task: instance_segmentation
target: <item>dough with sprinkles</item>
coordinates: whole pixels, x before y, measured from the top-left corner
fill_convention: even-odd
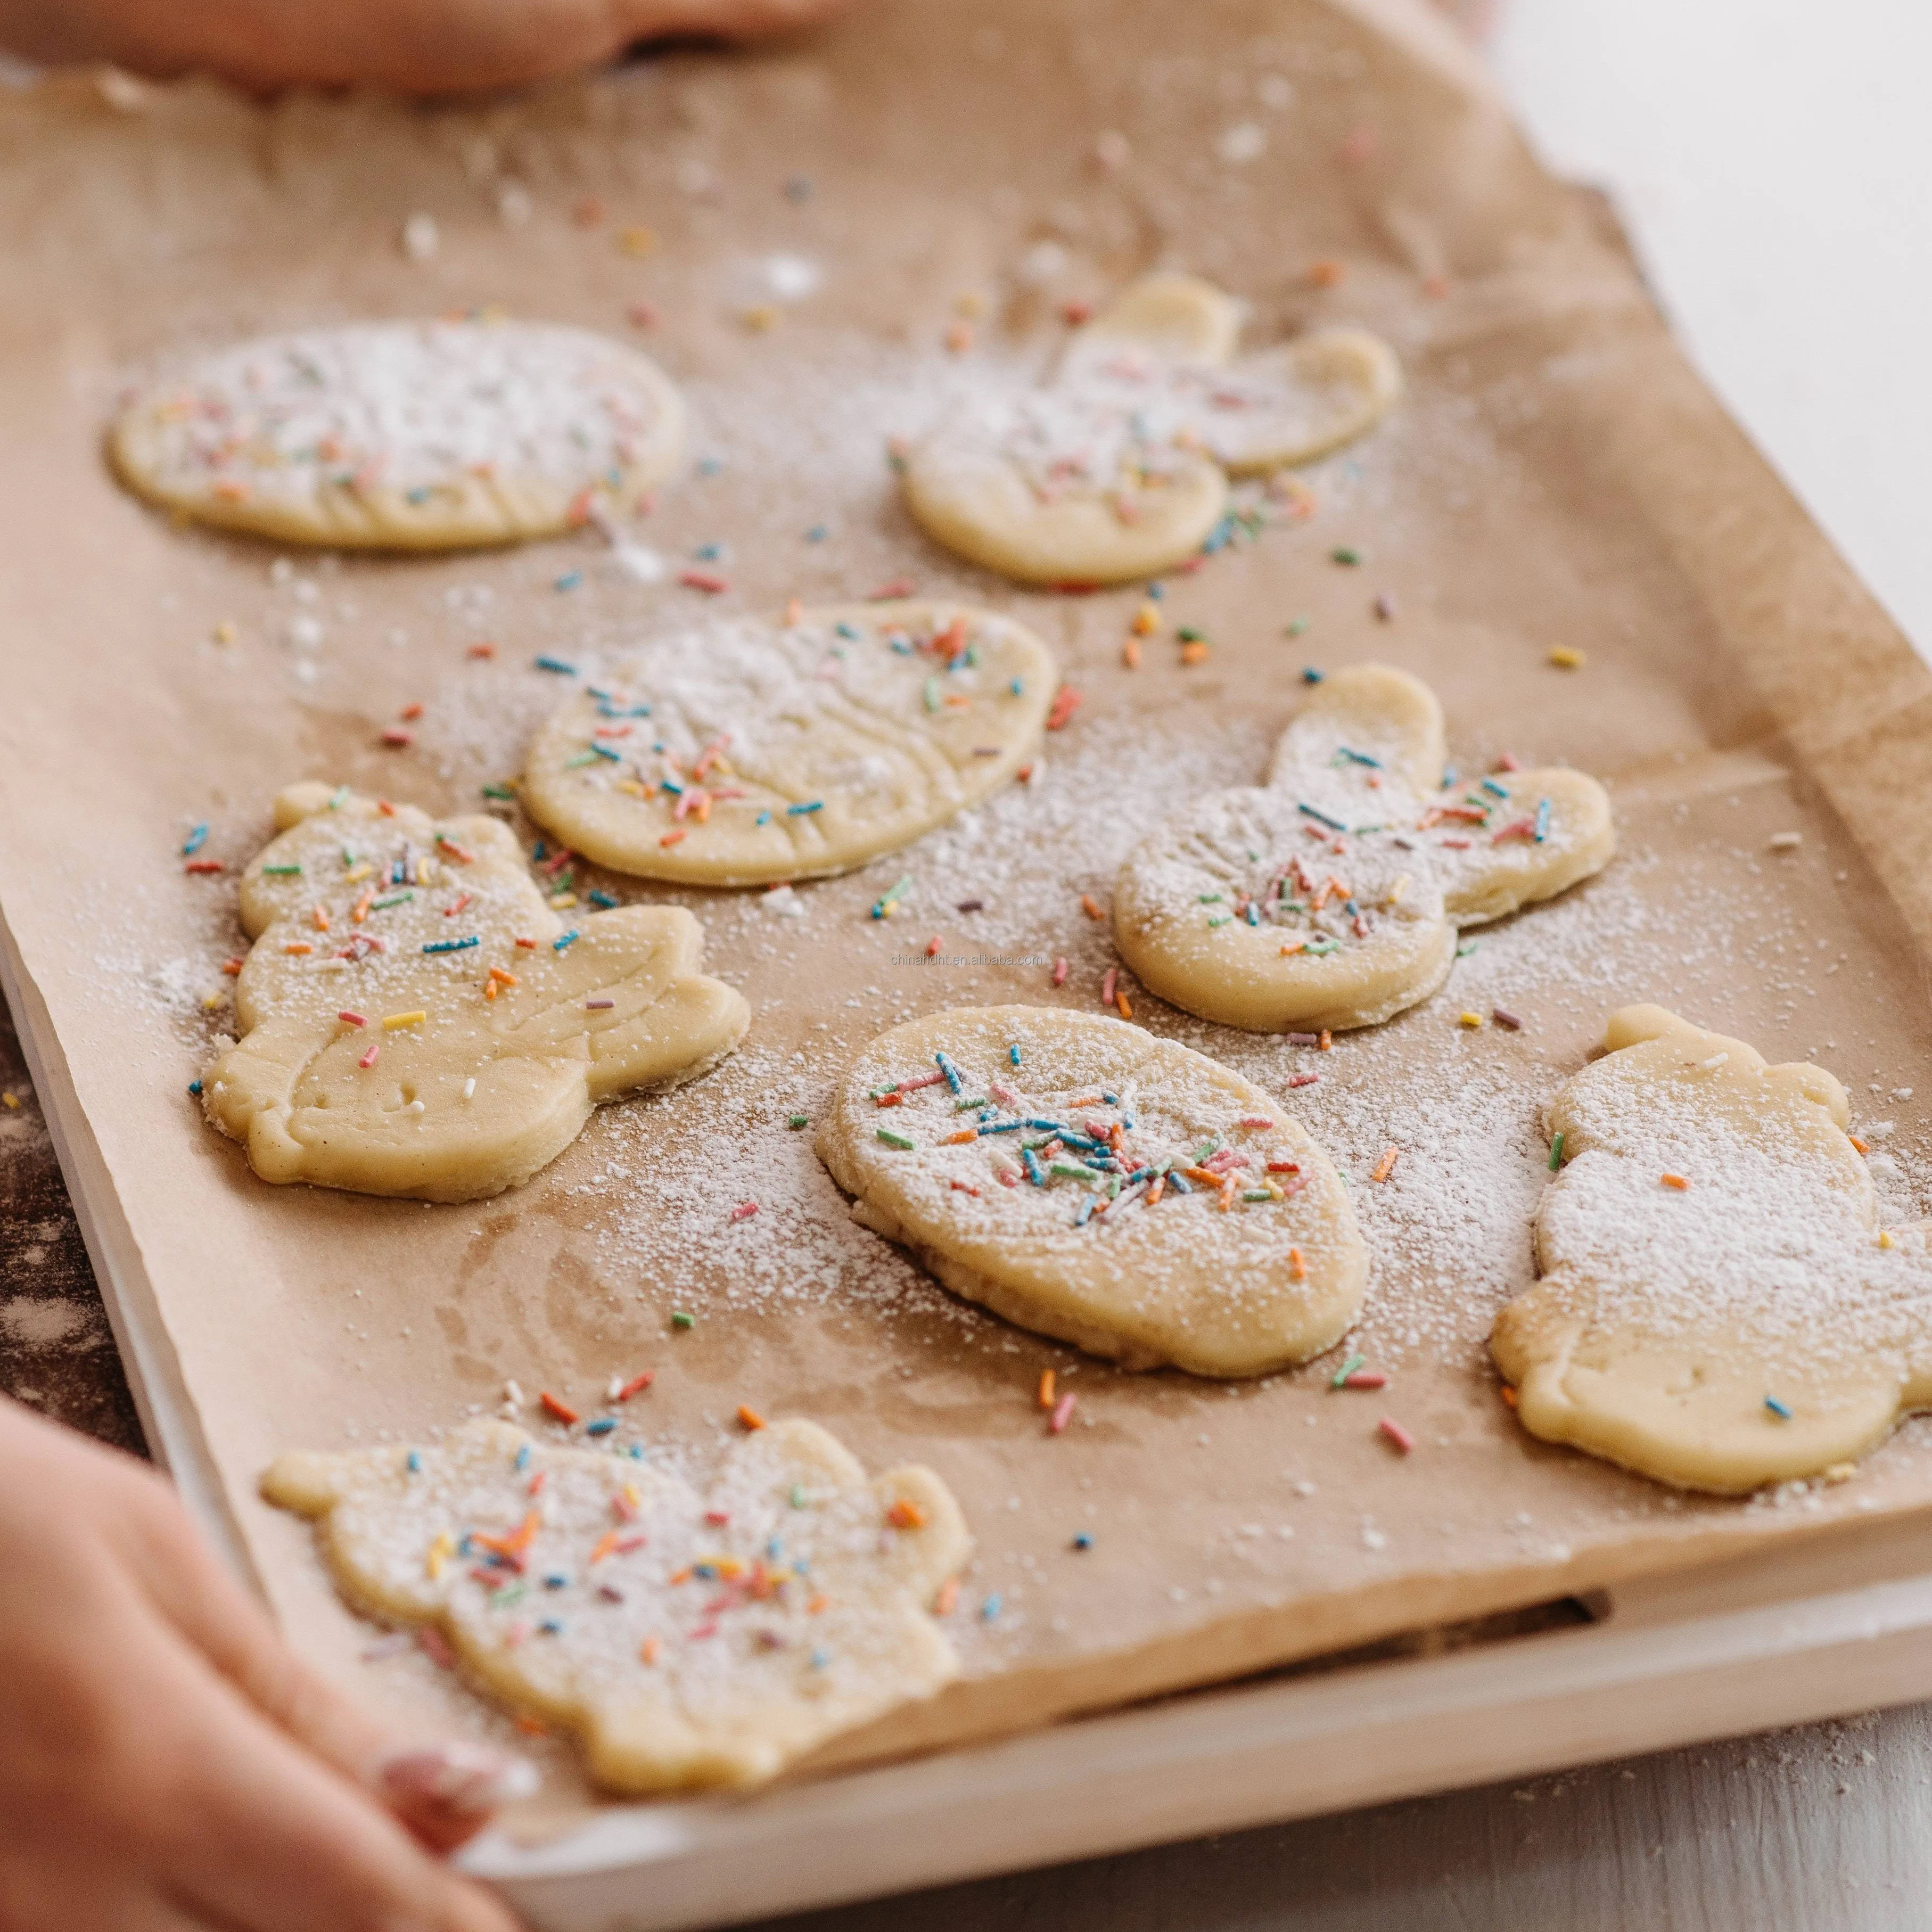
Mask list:
[[[1500,1312],[1490,1342],[1526,1429],[1677,1486],[1731,1494],[1796,1478],[1844,1474],[1909,1412],[1932,1406],[1932,1254],[1925,1226],[1882,1228],[1870,1172],[1847,1131],[1847,1096],[1832,1075],[1809,1063],[1771,1066],[1745,1042],[1700,1028],[1659,1006],[1640,1004],[1610,1016],[1604,1056],[1566,1083],[1550,1112],[1556,1173],[1535,1220],[1538,1283]]]
[[[299,544],[391,550],[451,550],[554,535],[605,512],[628,512],[673,471],[684,448],[686,412],[679,393],[655,362],[622,344],[578,328],[484,320],[362,323],[251,340],[216,352],[132,398],[112,428],[109,448],[122,478],[138,495],[202,521]]]
[[[764,1425],[735,1445],[704,1492],[630,1456],[535,1441],[513,1424],[486,1420],[466,1423],[438,1445],[280,1456],[261,1484],[269,1502],[319,1520],[322,1550],[342,1592],[361,1611],[388,1620],[436,1626],[464,1670],[510,1708],[574,1733],[592,1777],[614,1792],[644,1793],[764,1783],[826,1741],[934,1693],[958,1675],[958,1661],[931,1612],[972,1548],[958,1504],[938,1475],[914,1466],[870,1480],[854,1456],[821,1427],[799,1419]]]
[[[636,651],[608,679],[578,693],[538,732],[528,753],[521,799],[544,827],[597,862],[634,875],[708,886],[748,886],[839,873],[907,844],[1006,784],[1036,754],[1057,685],[1054,659],[1044,644],[1018,622],[964,605],[904,600],[788,613],[787,621],[729,618],[665,637]]]
[[[1309,1360],[1339,1341],[1360,1308],[1367,1259],[1343,1182],[1325,1154],[1280,1101],[1214,1060],[1120,1020],[1051,1008],[1013,1006],[940,1012],[893,1028],[860,1050],[839,1084],[816,1148],[862,1224],[907,1248],[946,1287],[1018,1324],[1138,1370],[1170,1364],[1203,1376],[1253,1377]]]
[[[1447,772],[1442,710],[1432,691],[1406,672],[1366,664],[1342,669],[1314,685],[1280,744],[1265,785],[1214,793],[1183,809],[1131,854],[1118,875],[1112,912],[1119,952],[1149,990],[1202,1018],[1257,1032],[1346,1028],[1376,1024],[1427,998],[1449,974],[1460,931],[1553,896],[1608,864],[1616,842],[1606,794],[1594,778],[1566,768],[1502,771],[1462,781]]]
[[[438,820],[419,811],[306,782],[278,796],[275,837],[247,868],[240,890],[241,923],[254,942],[235,985],[238,1042],[220,1057],[201,1084],[208,1118],[244,1146],[260,1178],[446,1202],[476,1198],[524,1182],[573,1142],[597,1101],[697,1077],[730,1052],[748,1027],[748,1004],[736,990],[701,973],[702,928],[683,908],[632,906],[578,917],[568,929],[545,903],[508,827],[486,816]]]
[[[1240,304],[1212,284],[1182,274],[1144,277],[1072,336],[1055,381],[1019,395],[983,401],[950,416],[910,451],[903,476],[912,514],[935,540],[970,560],[1024,582],[1112,584],[1170,568],[1198,550],[1226,511],[1228,478],[1312,461],[1368,432],[1400,394],[1400,365],[1387,344],[1358,329],[1330,328],[1232,362],[1240,328]]]

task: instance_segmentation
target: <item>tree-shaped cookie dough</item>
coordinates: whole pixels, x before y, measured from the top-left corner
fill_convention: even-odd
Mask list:
[[[1442,983],[1454,961],[1456,932],[1554,896],[1606,865],[1616,847],[1607,796],[1596,780],[1567,768],[1517,770],[1448,783],[1440,704],[1425,685],[1399,670],[1369,664],[1340,670],[1313,686],[1280,744],[1265,785],[1214,793],[1186,806],[1130,855],[1115,884],[1114,924],[1118,950],[1148,988],[1187,1012],[1256,1032],[1351,1028],[1377,1024],[1425,998]]]
[[[809,1421],[787,1420],[764,1426],[736,1445],[705,1492],[628,1456],[538,1442],[504,1422],[472,1421],[435,1446],[283,1454],[262,1478],[268,1501],[320,1520],[322,1550],[341,1591],[358,1609],[386,1619],[438,1626],[464,1667],[508,1706],[573,1732],[595,1779],[614,1790],[638,1793],[762,1783],[826,1740],[932,1694],[958,1675],[954,1650],[929,1613],[936,1595],[968,1560],[971,1544],[955,1498],[930,1470],[908,1466],[873,1480],[836,1439]]]
[[[945,1011],[895,1027],[861,1048],[838,1085],[817,1149],[862,1224],[906,1247],[946,1287],[1020,1324],[1138,1370],[1169,1364],[1205,1376],[1256,1376],[1311,1358],[1339,1340],[1361,1306],[1367,1259],[1342,1181],[1322,1150],[1277,1100],[1215,1061],[1118,1020],[1054,1009],[1016,1006]]]
[[[695,1078],[730,1052],[748,1028],[748,1006],[737,991],[701,973],[702,929],[682,908],[631,907],[580,916],[567,930],[537,891],[512,833],[488,817],[436,820],[422,812],[310,783],[290,787],[275,800],[279,834],[246,868],[239,895],[242,924],[254,942],[235,986],[239,1042],[220,1058],[202,1082],[208,1118],[244,1147],[262,1178],[438,1201],[474,1199],[524,1181],[571,1144],[600,1100]]]
[[[594,509],[628,510],[675,468],[683,446],[685,412],[679,394],[653,362],[623,345],[581,328],[484,320],[364,323],[248,341],[215,352],[131,398],[112,429],[109,448],[122,479],[140,495],[202,521],[299,543],[376,549],[441,550],[550,535],[586,520]]]
[[[1700,1029],[1658,1006],[1634,1005],[1611,1015],[1602,1058],[1566,1083],[1549,1114],[1561,1167],[1536,1216],[1538,1283],[1498,1316],[1490,1344],[1528,1430],[1672,1484],[1728,1494],[1828,1471],[1870,1450],[1909,1410],[1932,1406],[1932,1258],[1924,1227],[1881,1228],[1870,1174],[1846,1132],[1847,1098],[1835,1078],[1809,1063],[1772,1066],[1744,1042]]]
[[[1228,478],[1313,460],[1373,428],[1400,393],[1395,356],[1380,340],[1356,329],[1324,329],[1232,362],[1240,328],[1240,305],[1214,285],[1184,274],[1145,276],[1072,335],[1054,382],[1018,398],[998,398],[956,413],[912,448],[903,472],[906,500],[914,517],[934,538],[968,559],[1024,582],[1110,584],[1167,569],[1196,552],[1225,512]]]
[[[635,875],[713,886],[763,884],[840,873],[906,844],[1004,785],[1036,752],[1058,682],[1053,656],[1035,635],[1012,620],[964,606],[905,600],[790,613],[784,622],[731,618],[667,637],[635,650],[616,672],[572,698],[536,736],[527,757],[522,802],[545,828],[596,862]]]

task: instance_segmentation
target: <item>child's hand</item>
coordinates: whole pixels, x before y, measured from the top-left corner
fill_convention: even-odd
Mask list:
[[[512,86],[604,62],[639,40],[674,34],[750,38],[812,24],[841,10],[848,0],[0,0],[0,49],[46,63],[106,61],[155,78],[205,71],[262,92],[294,86],[369,86],[419,95]]]
[[[163,1480],[138,1464],[0,1402],[0,1932],[515,1932],[508,1914],[435,1858],[478,1829],[511,1766],[474,1747],[398,1754],[375,1725],[287,1652],[263,1612],[217,1564]]]

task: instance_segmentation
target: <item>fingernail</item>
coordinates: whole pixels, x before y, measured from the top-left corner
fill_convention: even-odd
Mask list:
[[[431,1804],[450,1811],[467,1815],[484,1814],[535,1793],[539,1782],[536,1768],[526,1760],[482,1744],[458,1740],[431,1747],[406,1750],[390,1756],[378,1766],[377,1781],[392,1802],[404,1807]]]

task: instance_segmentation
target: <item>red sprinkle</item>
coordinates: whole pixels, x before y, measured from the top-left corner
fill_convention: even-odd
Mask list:
[[[941,940],[939,936],[934,935],[928,939],[925,948],[926,956],[929,958],[936,957],[940,950]]]
[[[1368,1390],[1381,1388],[1387,1385],[1389,1378],[1384,1372],[1362,1368],[1353,1372],[1343,1378],[1342,1386],[1348,1388]]]
[[[1286,1083],[1289,1088],[1295,1088],[1318,1083],[1322,1076],[1312,1072],[1292,1076]]]
[[[404,707],[399,715],[404,722],[411,722],[420,718],[424,714],[425,706],[421,702],[412,702]]]
[[[705,1514],[704,1520],[707,1524],[715,1526],[721,1526],[728,1524],[730,1519],[729,1511],[713,1509],[707,1510]]]
[[[1049,1434],[1057,1436],[1064,1432],[1070,1421],[1076,1406],[1076,1396],[1070,1392],[1060,1396],[1049,1416],[1047,1426]]]
[[[188,862],[184,867],[185,872],[190,874],[214,874],[221,873],[224,869],[222,862],[213,860],[196,860]]]
[[[548,1414],[567,1426],[574,1425],[580,1420],[579,1414],[547,1390],[540,1394],[540,1405]]]
[[[729,580],[715,573],[695,569],[687,569],[681,573],[679,580],[681,585],[710,594],[720,594],[730,589]]]
[[[467,655],[472,659],[488,659],[495,657],[496,647],[494,643],[484,642],[471,644],[468,648]]]
[[[1068,962],[1063,956],[1056,958],[1051,975],[1050,984],[1056,987],[1064,986],[1068,976]]]
[[[1414,1439],[1402,1426],[1391,1418],[1385,1416],[1380,1419],[1378,1426],[1380,1432],[1403,1455],[1412,1453],[1415,1447]]]
[[[1056,730],[1064,728],[1084,700],[1084,694],[1070,686],[1062,685],[1057,693],[1046,722],[1046,729]]]
[[[915,586],[914,580],[908,577],[900,576],[881,584],[868,594],[867,601],[877,602],[892,601],[908,598],[914,595]]]
[[[394,748],[404,748],[412,746],[415,741],[415,734],[404,727],[396,725],[386,728],[380,734],[380,741],[383,745]]]
[[[1511,1030],[1519,1030],[1522,1029],[1523,1023],[1521,1018],[1508,1010],[1496,1006],[1492,1010],[1492,1018],[1496,1024]]]
[[[633,1396],[648,1389],[654,1382],[655,1371],[647,1370],[639,1373],[621,1388],[616,1397],[619,1402],[627,1401]]]
[[[367,1026],[366,1017],[353,1011],[345,1010],[338,1012],[337,1016],[339,1022],[344,1024],[358,1028]]]
[[[756,1214],[758,1210],[758,1204],[754,1200],[740,1204],[731,1210],[730,1220],[734,1223],[742,1222]]]
[[[380,1050],[380,1041],[373,1042],[367,1052],[358,1059],[358,1066],[365,1070],[373,1067],[376,1064]]]

